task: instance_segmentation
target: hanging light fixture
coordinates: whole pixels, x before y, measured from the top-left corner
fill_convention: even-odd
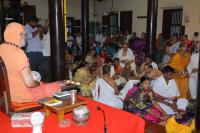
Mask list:
[[[20,5],[22,8],[28,4],[24,1],[26,0],[20,0]]]
[[[110,2],[112,2],[111,7],[111,13],[114,13],[114,5],[113,0]]]
[[[98,17],[97,16],[96,3],[98,1],[94,0],[94,3],[93,14],[94,17]]]

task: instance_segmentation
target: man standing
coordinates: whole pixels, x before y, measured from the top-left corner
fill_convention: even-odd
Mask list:
[[[40,35],[41,35],[43,30],[42,31],[42,27],[36,27],[38,21],[37,17],[33,16],[32,16],[28,18],[27,23],[25,26],[25,30],[27,35],[27,43],[26,52],[29,59],[30,64],[31,68],[31,70],[36,71],[38,71],[42,76],[42,72],[40,70],[40,64],[43,58],[42,49],[42,45]]]
[[[81,31],[77,36],[75,42],[76,40],[76,45],[78,46],[79,50],[79,54],[81,54],[82,48],[82,40]]]
[[[45,75],[44,76],[44,81],[46,82],[50,82],[51,80],[51,55],[50,40],[49,25],[49,20],[46,20],[44,26],[44,32],[42,41],[42,45],[43,59],[41,66],[41,70],[43,71]]]
[[[195,54],[191,54],[193,55],[191,56],[189,65],[187,66],[187,70],[190,75],[189,80],[189,86],[190,94],[193,99],[196,99],[197,95],[197,90],[198,76],[199,60],[199,53],[193,53]]]

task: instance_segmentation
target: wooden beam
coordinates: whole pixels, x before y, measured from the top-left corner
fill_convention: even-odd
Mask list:
[[[65,64],[66,59],[65,52],[64,33],[64,23],[63,4],[63,0],[49,0],[49,11],[50,29],[50,35],[51,51],[52,69],[52,77],[53,81],[63,80],[66,79]]]
[[[158,0],[148,0],[148,4],[147,17],[147,24],[146,35],[147,35],[146,39],[146,43],[148,47],[149,54],[151,54],[152,55],[155,49],[156,40],[157,24],[157,20],[158,4]]]
[[[198,82],[197,93],[196,108],[196,115],[195,120],[197,132],[198,130],[200,133],[200,56],[199,58],[199,63],[198,78]]]
[[[83,59],[85,59],[87,52],[87,50],[89,42],[89,0],[81,0],[81,17],[82,29],[81,27],[82,31],[82,55]]]

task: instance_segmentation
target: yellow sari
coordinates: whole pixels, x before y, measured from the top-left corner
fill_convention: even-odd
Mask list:
[[[179,73],[183,72],[187,65],[189,64],[190,60],[190,54],[188,53],[187,52],[184,58],[181,57],[180,53],[178,53],[174,55],[169,62],[169,64],[168,65],[175,69],[176,72]],[[174,78],[177,84],[179,89],[181,99],[182,98],[188,98],[189,94],[189,77],[187,76],[181,76],[175,75]]]

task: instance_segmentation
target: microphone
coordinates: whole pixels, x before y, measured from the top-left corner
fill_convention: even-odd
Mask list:
[[[104,133],[107,133],[107,126],[106,122],[105,113],[103,109],[102,109],[98,106],[97,105],[97,110],[101,111],[103,113],[104,123]]]

